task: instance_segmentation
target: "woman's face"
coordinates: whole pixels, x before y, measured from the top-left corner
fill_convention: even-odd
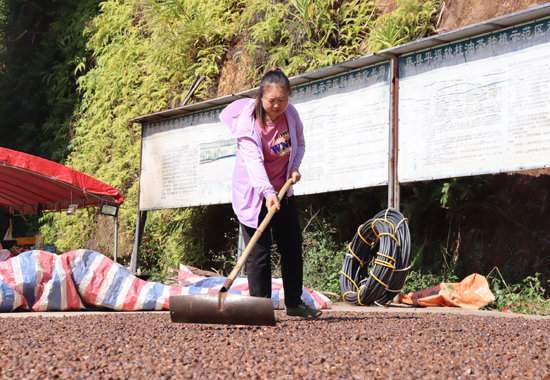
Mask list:
[[[275,85],[271,85],[265,89],[263,95],[261,99],[263,107],[267,115],[267,121],[275,121],[278,117],[284,113],[288,106],[289,102],[289,97],[286,89],[283,87]]]

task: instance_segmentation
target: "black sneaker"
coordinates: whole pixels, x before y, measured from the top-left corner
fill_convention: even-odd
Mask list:
[[[285,307],[286,314],[289,316],[298,316],[309,319],[317,318],[317,317],[321,316],[322,312],[321,310],[316,309],[312,308],[305,303],[303,302],[298,306],[293,308],[289,307]]]

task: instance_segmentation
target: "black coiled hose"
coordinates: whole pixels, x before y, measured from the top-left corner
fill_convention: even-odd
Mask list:
[[[411,266],[410,241],[410,235],[407,220],[399,211],[391,208],[380,212],[358,228],[358,230],[348,248],[343,265],[340,278],[340,289],[347,304],[368,306],[374,303],[380,305],[389,303],[402,289]]]

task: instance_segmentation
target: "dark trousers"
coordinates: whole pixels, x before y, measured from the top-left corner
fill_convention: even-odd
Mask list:
[[[281,255],[281,268],[285,298],[285,305],[289,307],[297,307],[301,302],[303,275],[302,246],[302,235],[300,225],[296,197],[282,198],[280,210],[275,213],[269,225],[265,230],[250,254],[247,261],[247,275],[249,284],[250,296],[271,298],[271,265],[270,248],[272,244],[272,234]],[[245,243],[247,246],[256,229],[241,224]],[[267,214],[267,210],[264,199],[258,221],[259,226]]]

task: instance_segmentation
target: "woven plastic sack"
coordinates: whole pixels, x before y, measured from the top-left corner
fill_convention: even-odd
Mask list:
[[[442,283],[434,287],[427,289],[409,293],[401,296],[400,301],[406,304],[418,306],[433,307],[441,306],[448,307],[456,307],[472,309],[478,309],[495,300],[495,298],[489,287],[487,280],[484,276],[477,274],[471,274],[465,278],[459,283]]]

